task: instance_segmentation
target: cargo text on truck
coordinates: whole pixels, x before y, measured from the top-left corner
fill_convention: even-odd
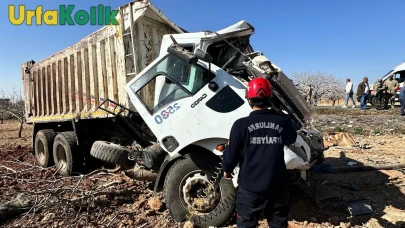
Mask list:
[[[139,180],[154,180],[154,195],[159,187],[163,186],[166,205],[172,217],[177,221],[189,220],[203,227],[224,225],[234,218],[238,168],[234,169],[234,179],[226,180],[218,169],[232,124],[237,119],[249,115],[251,108],[244,98],[247,83],[254,78],[261,77],[271,81],[274,93],[272,109],[285,113],[299,130],[296,142],[292,145],[284,147],[286,165],[289,173],[288,177],[291,184],[302,182],[310,185],[308,169],[322,162],[324,147],[321,133],[305,124],[311,115],[311,110],[304,98],[284,72],[260,52],[254,50],[250,44],[250,38],[254,33],[254,27],[246,21],[241,21],[216,32],[209,31],[190,33],[179,27],[150,3],[132,2],[119,8],[116,19],[121,24],[104,27],[64,50],[38,62],[30,61],[22,65],[26,116],[28,124],[33,124],[33,152],[38,162],[45,168],[55,164],[59,174],[68,176],[81,172],[81,168],[96,160],[119,165],[132,177]],[[190,215],[190,208],[194,208]]]

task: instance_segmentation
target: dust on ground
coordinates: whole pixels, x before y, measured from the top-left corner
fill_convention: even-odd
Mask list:
[[[151,208],[148,202],[151,196],[151,182],[134,181],[127,178],[122,171],[107,170],[86,176],[63,178],[53,174],[57,170],[37,168],[31,152],[31,130],[29,126],[24,127],[23,138],[17,138],[18,122],[7,122],[0,126],[0,164],[13,170],[12,171],[0,166],[0,174],[3,178],[0,182],[0,203],[9,200],[19,192],[38,192],[53,189],[68,189],[71,193],[74,188],[80,193],[87,193],[112,192],[124,189],[130,189],[129,194],[118,195],[110,194],[97,196],[86,208],[77,205],[69,206],[72,202],[56,207],[51,204],[50,208],[43,207],[38,211],[25,214],[8,221],[4,227],[20,227],[25,224],[29,227],[172,227],[183,227],[184,223],[177,223],[172,220],[164,204],[163,195],[159,193],[158,198],[163,204],[157,208]],[[303,193],[295,191],[289,221],[290,227],[405,227],[405,175],[403,170],[386,170],[380,171],[334,174],[318,173],[313,175],[313,181],[316,189],[325,188],[335,191],[342,196],[315,203]],[[404,142],[405,132],[400,131],[405,128],[405,120],[393,111],[385,111],[377,113],[373,110],[362,111],[349,109],[345,110],[341,109],[323,110],[315,110],[313,126],[322,131],[346,131],[351,133],[355,141],[362,145],[368,145],[367,149],[360,147],[331,147],[324,152],[327,162],[334,166],[347,166],[349,162],[356,162],[358,166],[365,165],[375,166],[380,165],[405,163],[405,149]],[[351,217],[345,212],[344,201],[358,199],[368,199],[374,211],[373,214]],[[26,180],[13,180],[13,171],[25,173],[17,178]],[[263,218],[260,222],[260,227],[269,227]],[[75,193],[70,199],[80,198],[82,195]],[[70,195],[59,194],[68,200]],[[353,183],[360,189],[353,190]],[[8,177],[3,179],[5,172]],[[389,120],[389,126],[384,124]]]

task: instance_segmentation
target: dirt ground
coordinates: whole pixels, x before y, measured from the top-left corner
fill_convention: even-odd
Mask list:
[[[156,201],[150,201],[152,183],[130,180],[121,170],[110,170],[106,168],[96,172],[89,171],[85,174],[74,177],[64,178],[54,174],[56,170],[53,168],[45,169],[38,167],[31,153],[31,126],[24,125],[23,138],[17,138],[18,122],[7,121],[0,126],[0,203],[4,203],[20,193],[28,195],[34,204],[29,212],[3,223],[1,227],[183,227],[185,223],[177,223],[172,220],[165,207],[163,198],[160,192]],[[349,173],[314,173],[312,176],[315,188],[331,194],[337,194],[336,197],[315,202],[303,193],[293,189],[292,209],[290,215],[290,227],[405,227],[405,169]],[[348,167],[348,162],[354,162],[359,166],[405,164],[405,148],[404,144],[405,130],[405,119],[398,116],[395,111],[376,112],[372,110],[361,112],[357,110],[345,110],[336,108],[332,110],[326,109],[315,110],[312,126],[324,132],[328,131],[349,132],[358,145],[367,145],[367,147],[330,147],[325,152],[326,161],[334,167]],[[367,199],[373,210],[372,214],[352,217],[345,211],[345,201]],[[260,227],[268,227],[263,218],[260,222]],[[388,118],[390,120],[388,128],[384,124]]]

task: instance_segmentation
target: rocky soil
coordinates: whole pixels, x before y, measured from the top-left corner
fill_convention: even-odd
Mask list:
[[[134,181],[125,176],[124,172],[114,167],[97,167],[81,175],[67,178],[58,176],[53,168],[45,169],[38,167],[31,153],[31,130],[29,126],[25,127],[22,138],[17,138],[18,122],[7,122],[0,126],[0,203],[4,203],[21,193],[29,197],[33,203],[28,212],[9,220],[0,226],[5,227],[183,227],[185,223],[177,223],[172,220],[166,209],[161,191],[156,198],[152,198],[151,182]],[[291,189],[294,193],[289,227],[405,227],[405,170],[385,170],[381,171],[333,174],[327,173],[313,173],[313,181],[317,190],[336,194],[336,197],[315,202],[297,189]],[[329,131],[351,132],[354,140],[361,145],[365,144],[369,147],[331,147],[324,152],[327,162],[333,166],[348,166],[348,162],[355,162],[357,166],[393,164],[405,163],[404,151],[405,119],[397,115],[398,110],[377,112],[373,110],[362,111],[350,109],[330,108],[317,108],[311,125],[324,132]],[[345,201],[367,199],[374,210],[373,214],[351,217],[345,210]],[[268,227],[263,218],[260,222],[260,227]]]

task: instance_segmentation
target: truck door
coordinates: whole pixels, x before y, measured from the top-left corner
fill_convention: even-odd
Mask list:
[[[206,85],[210,79],[215,78],[215,74],[211,73],[209,78],[207,69],[199,65],[190,65],[172,55],[166,55],[157,59],[144,70],[133,80],[127,84],[126,89],[136,109],[140,114],[158,139],[163,126],[169,124],[174,125],[178,122],[174,121],[176,113],[180,108],[187,112],[185,109],[190,108],[189,104],[183,107],[184,102],[192,103],[190,99]]]
[[[211,139],[224,139],[228,137],[230,128],[235,120],[248,114],[251,110],[250,106],[243,99],[245,92],[245,86],[217,66],[212,65],[210,74],[204,62],[199,62],[195,65],[191,65],[168,53],[154,61],[134,79],[127,84],[125,88],[134,106],[165,149],[170,153],[175,153],[188,145],[205,141]],[[213,91],[207,87],[210,80],[218,85],[218,89]]]

